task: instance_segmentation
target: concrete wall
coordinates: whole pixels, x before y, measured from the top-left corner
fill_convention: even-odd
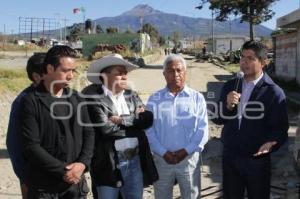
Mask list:
[[[181,48],[185,49],[190,48],[194,48],[195,46],[194,42],[193,41],[185,40],[179,40],[180,44],[181,44]]]
[[[215,46],[216,52],[216,54],[225,53],[229,50],[230,50],[230,39],[232,42],[232,50],[234,51],[240,49],[243,44],[246,40],[245,38],[231,38],[233,39],[227,38],[217,38],[215,42],[216,48]]]
[[[296,32],[290,33],[286,33],[283,35],[276,36],[276,60],[275,65],[276,75],[283,77],[288,80],[289,79],[295,79],[300,86],[300,8],[294,11],[277,19],[277,27],[282,28],[289,28]]]
[[[282,35],[280,35],[276,36],[276,54],[275,67],[275,71],[276,75],[285,79],[288,80],[296,79],[297,69],[297,38],[298,34],[295,32],[293,33],[289,33]]]
[[[294,11],[277,19],[277,27],[284,28],[296,28],[295,24],[296,25],[299,25],[300,19],[300,9],[298,9]]]
[[[297,46],[296,51],[297,49],[296,60],[296,80],[299,85],[300,85],[300,29],[298,29],[297,34]]]

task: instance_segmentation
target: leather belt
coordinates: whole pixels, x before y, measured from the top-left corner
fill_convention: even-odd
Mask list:
[[[129,160],[133,159],[138,153],[139,152],[138,147],[138,146],[134,148],[130,148],[123,150],[125,151],[117,151],[118,155],[118,157],[122,159]]]

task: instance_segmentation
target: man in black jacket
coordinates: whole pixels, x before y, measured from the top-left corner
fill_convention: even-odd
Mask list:
[[[88,113],[84,106],[80,106],[84,101],[75,91],[68,88],[69,83],[73,79],[76,66],[75,61],[76,52],[68,46],[55,46],[48,51],[46,55],[43,67],[44,79],[33,91],[23,98],[21,108],[21,130],[25,156],[29,164],[28,179],[28,198],[32,199],[47,198],[59,198],[70,199],[85,198],[88,191],[87,185],[83,173],[87,170],[93,154],[94,136],[93,128],[82,125],[85,123],[90,123]]]
[[[287,137],[288,125],[288,120],[285,95],[281,88],[273,82],[269,76],[262,71],[266,63],[266,49],[264,45],[256,41],[248,41],[243,45],[240,66],[241,70],[244,74],[244,78],[240,81],[236,79],[231,80],[225,83],[221,93],[220,104],[220,116],[217,121],[224,125],[222,132],[223,152],[223,190],[225,199],[240,199],[244,198],[244,193],[246,188],[249,199],[270,199],[270,188],[271,166],[270,153],[278,149],[285,141]],[[238,81],[241,84],[237,85]]]
[[[99,198],[110,199],[117,199],[120,191],[123,199],[142,199],[143,189],[143,185],[151,184],[158,178],[146,136],[144,130],[152,125],[153,120],[153,116],[151,112],[146,110],[142,102],[136,92],[127,89],[127,73],[138,67],[122,59],[122,55],[116,54],[112,54],[104,57],[92,63],[88,71],[87,77],[93,84],[85,88],[83,92],[88,103],[88,107],[92,122],[95,129],[95,152],[91,165],[91,175]]]

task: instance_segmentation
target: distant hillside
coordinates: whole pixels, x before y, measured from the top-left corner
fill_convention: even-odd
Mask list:
[[[211,19],[199,18],[194,18],[172,14],[161,12],[163,11],[156,10],[151,7],[147,5],[138,5],[129,11],[127,11],[120,15],[115,17],[105,17],[94,20],[95,23],[101,25],[103,29],[104,29],[110,26],[118,27],[120,31],[124,31],[129,28],[135,31],[139,30],[141,25],[141,16],[143,16],[143,24],[149,23],[155,26],[159,32],[163,35],[171,35],[175,31],[180,32],[184,36],[209,36],[211,33]],[[231,33],[237,35],[249,35],[249,27],[248,23],[240,23],[240,19],[236,19],[231,22]],[[214,21],[214,31],[216,35],[222,35],[230,33],[230,22],[222,22]],[[255,30],[256,36],[260,36],[269,37],[272,31],[272,30],[261,25],[257,25],[259,26],[255,26]]]

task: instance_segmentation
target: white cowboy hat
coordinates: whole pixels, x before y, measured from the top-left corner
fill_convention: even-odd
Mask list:
[[[119,54],[110,54],[112,55],[108,55],[101,58],[92,62],[87,72],[87,77],[90,82],[98,84],[102,82],[100,81],[99,77],[99,73],[104,69],[111,66],[118,65],[124,66],[126,68],[127,72],[129,72],[135,69],[139,68],[139,66],[133,64],[123,59],[123,57]]]

